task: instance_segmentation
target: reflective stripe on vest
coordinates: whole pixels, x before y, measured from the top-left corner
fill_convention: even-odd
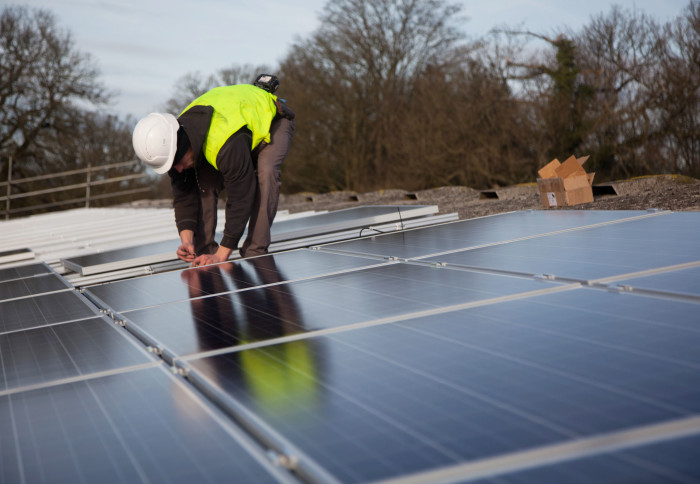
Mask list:
[[[275,96],[253,85],[237,85],[214,88],[196,99],[184,110],[183,114],[195,106],[210,106],[214,109],[207,135],[202,147],[205,157],[210,164],[217,168],[216,160],[219,151],[232,134],[245,126],[252,132],[252,143],[251,150],[263,141],[270,142],[270,125],[276,113]]]

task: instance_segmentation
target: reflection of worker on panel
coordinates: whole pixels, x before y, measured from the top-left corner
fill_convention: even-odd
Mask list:
[[[284,280],[276,266],[273,256],[263,256],[236,263],[228,263],[183,271],[182,277],[188,283],[191,299],[191,304],[195,327],[201,351],[265,341],[304,332],[304,326],[298,306],[288,284],[277,284]],[[295,411],[293,406],[288,405],[288,398],[302,403],[306,413],[319,404],[318,367],[314,352],[319,346],[308,339],[299,340],[233,352],[226,358],[210,358],[203,360],[212,366],[208,375],[228,392],[243,399],[250,398],[250,403],[269,415],[280,417]],[[201,297],[241,288],[229,296]],[[229,277],[233,284],[227,284]]]

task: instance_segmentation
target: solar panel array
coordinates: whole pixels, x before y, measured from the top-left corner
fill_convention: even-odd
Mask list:
[[[188,269],[92,286],[79,293],[44,264],[0,271],[0,350],[4,379],[0,392],[0,482],[106,481],[221,482],[698,482],[700,474],[700,213],[560,211],[527,211],[469,220],[296,250],[195,269]]]
[[[265,456],[250,439],[194,390],[176,377],[154,356],[48,267],[43,263],[0,270],[0,353],[2,372],[0,386],[0,482],[14,483],[97,482],[296,482],[269,464]]]
[[[340,240],[357,237],[358,231],[362,229],[372,231],[369,227],[397,221],[401,227],[404,219],[409,220],[414,219],[427,220],[439,210],[436,206],[413,205],[415,206],[376,206],[358,207],[323,213],[317,213],[301,217],[287,217],[275,223],[271,229],[271,252],[308,245],[314,242],[305,244],[300,239],[325,236],[335,240]],[[138,266],[176,260],[171,247],[179,245],[179,239],[172,239],[131,247],[123,248],[62,259],[63,266],[84,276]],[[341,236],[328,236],[329,233],[337,234],[341,231],[351,231]],[[222,233],[217,233],[217,240],[222,239]],[[245,233],[241,240],[241,245],[245,237]]]

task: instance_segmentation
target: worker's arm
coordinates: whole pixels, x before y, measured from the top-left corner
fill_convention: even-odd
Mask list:
[[[197,192],[198,188],[194,169],[185,170],[179,174],[175,169],[171,169],[168,173],[170,177],[173,196],[173,204],[177,229],[184,244],[185,240],[182,237],[183,232],[191,232],[192,237],[189,241],[193,241],[193,235],[198,223],[199,203],[199,196]]]
[[[257,182],[251,155],[251,133],[245,126],[232,135],[221,148],[217,157],[217,167],[222,176],[227,195],[225,214],[226,220],[224,230],[224,235],[215,254],[209,255],[201,255],[194,260],[193,265],[196,266],[222,262],[228,259],[233,250],[235,250],[249,220],[254,202]]]
[[[176,252],[179,259],[188,262],[193,262],[196,256],[194,245],[194,232],[197,227],[197,219],[199,208],[199,201],[197,191],[196,181],[194,170],[190,169],[179,173],[172,169],[169,173],[173,196],[173,203],[177,228],[180,235],[181,243]]]

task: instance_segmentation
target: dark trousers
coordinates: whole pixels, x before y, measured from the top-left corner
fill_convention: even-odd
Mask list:
[[[270,228],[277,212],[281,182],[281,166],[289,150],[294,130],[294,122],[285,118],[273,120],[271,127],[271,142],[255,149],[253,156],[257,156],[257,185],[248,227],[248,235],[240,250],[241,257],[245,257],[266,254],[271,241]],[[214,254],[218,247],[215,237],[218,197],[223,187],[223,176],[208,163],[198,171],[198,179],[200,187],[200,207],[197,230],[195,232],[195,249],[197,254]]]
[[[270,229],[277,211],[281,184],[281,166],[288,153],[294,130],[294,122],[285,118],[274,120],[271,126],[271,142],[263,146],[257,154],[257,188],[253,207],[248,227],[248,235],[240,251],[241,257],[248,257],[266,254],[271,241]]]

